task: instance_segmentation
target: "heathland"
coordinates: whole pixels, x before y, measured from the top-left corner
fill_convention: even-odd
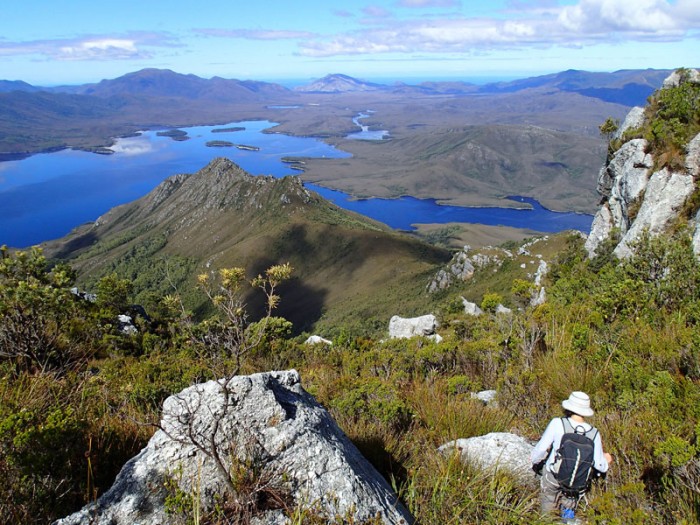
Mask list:
[[[437,447],[450,440],[504,431],[536,440],[572,389],[590,393],[596,412],[593,420],[615,460],[606,479],[594,486],[577,516],[589,524],[699,524],[700,516],[700,266],[689,236],[700,202],[696,189],[664,235],[640,237],[631,256],[619,261],[613,251],[615,233],[589,258],[581,235],[566,233],[476,251],[473,275],[431,294],[427,287],[453,254],[446,246],[463,233],[463,226],[425,227],[427,243],[340,209],[306,190],[297,178],[250,177],[227,159],[218,159],[195,174],[173,176],[143,198],[110,211],[101,221],[38,249],[20,252],[3,249],[0,255],[0,518],[8,523],[45,523],[74,511],[106,491],[127,459],[133,457],[153,434],[164,398],[192,384],[227,374],[297,368],[305,389],[327,408],[350,439],[392,485],[419,523],[548,524],[559,520],[540,516],[536,488],[504,471],[492,473],[438,454]],[[658,164],[654,169],[699,170],[685,155],[688,140],[700,130],[700,89],[687,83],[653,96],[645,123],[605,145],[599,137],[599,127],[612,112],[594,122],[590,113],[573,122],[591,121],[592,129],[553,130],[598,141],[604,152],[594,172],[628,140],[648,139]],[[171,482],[165,486],[172,523],[236,523],[274,504],[289,517],[308,516],[307,523],[354,523],[348,516],[321,516],[284,494],[272,504],[256,462],[240,463],[228,472],[232,488],[203,515],[192,494],[179,492]],[[386,339],[389,315],[412,315],[436,313],[443,342],[421,338]],[[402,132],[398,108],[394,123],[371,92],[375,113],[363,122],[392,132],[389,142],[357,145],[356,157],[411,135],[408,124]],[[348,120],[362,108],[332,109],[324,117],[330,140],[344,141]],[[432,122],[444,132],[448,158],[456,143],[446,137],[465,136],[451,111]],[[550,99],[620,95],[620,91],[584,86],[575,92],[555,90]],[[548,262],[549,273],[540,276],[548,294],[545,303],[532,303],[533,278],[540,261]],[[497,389],[497,404],[487,406],[470,394],[485,389]],[[333,342],[328,347],[304,344],[312,330]],[[429,132],[411,152],[440,147]],[[465,313],[464,299],[479,304],[485,313],[476,317]],[[540,122],[566,119],[548,115],[543,106],[530,117]],[[493,95],[507,100],[523,86],[514,84]],[[468,232],[487,241],[495,232],[482,227]],[[312,129],[322,116],[313,108],[304,121]],[[504,132],[523,124],[477,124]],[[596,98],[601,111],[627,107]],[[125,331],[117,319],[128,313],[134,327]],[[529,152],[547,151],[531,136]],[[279,112],[282,129],[294,119]],[[512,309],[508,315],[496,313],[499,303]],[[332,95],[303,93],[317,101]],[[549,89],[530,81],[526,90]],[[163,127],[183,125],[175,119]]]

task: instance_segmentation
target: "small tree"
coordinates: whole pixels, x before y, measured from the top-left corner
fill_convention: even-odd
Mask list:
[[[281,299],[276,293],[279,285],[291,276],[292,268],[288,263],[270,267],[262,274],[247,282],[243,268],[224,268],[213,274],[198,275],[198,284],[218,311],[218,319],[206,321],[192,328],[193,338],[204,351],[204,355],[212,372],[219,378],[216,382],[222,401],[219,410],[215,411],[203,400],[201,392],[191,398],[177,397],[179,411],[176,417],[179,425],[171,431],[162,425],[158,425],[171,439],[194,447],[212,461],[226,487],[221,507],[234,523],[248,523],[261,504],[260,499],[276,498],[279,505],[284,506],[286,497],[281,489],[284,479],[282,473],[269,471],[263,464],[266,452],[257,442],[223,443],[220,436],[222,426],[239,402],[233,392],[233,380],[240,371],[243,359],[263,341],[268,323],[273,323],[272,312]],[[248,285],[262,291],[265,296],[265,310],[261,320],[251,328],[244,300],[244,294]],[[199,422],[203,413],[214,417],[211,424],[202,426]]]
[[[291,277],[292,267],[287,263],[269,267],[264,273],[247,282],[244,268],[226,268],[219,270],[217,275],[205,274],[198,275],[198,284],[218,311],[219,318],[202,323],[199,334],[196,338],[203,346],[214,372],[224,376],[232,376],[239,373],[243,358],[261,343],[264,337],[266,328],[272,316],[272,311],[278,306],[280,299],[276,292],[280,284]],[[248,314],[244,300],[245,289],[247,284],[262,291],[265,296],[265,310],[261,320],[257,322],[255,330],[249,330]]]
[[[610,117],[608,117],[603,124],[599,125],[600,134],[605,138],[608,145],[608,154],[611,155],[614,149],[613,142],[613,138],[614,134],[618,131],[619,127],[619,121]]]

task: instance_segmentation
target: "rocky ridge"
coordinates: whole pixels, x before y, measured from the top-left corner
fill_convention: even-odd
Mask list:
[[[630,111],[614,138],[623,142],[599,172],[597,191],[603,196],[603,203],[595,216],[585,247],[590,257],[594,256],[601,244],[614,234],[620,236],[612,252],[619,258],[629,257],[633,252],[634,243],[646,232],[653,236],[668,231],[678,220],[686,204],[697,190],[697,180],[700,173],[700,133],[692,138],[685,147],[685,162],[683,168],[655,167],[655,160],[650,152],[650,145],[645,138],[624,139],[645,124],[647,118],[644,108],[636,107]],[[665,80],[662,89],[677,87],[683,81],[700,85],[700,72],[690,69],[684,77],[676,71]],[[693,235],[695,253],[700,256],[700,217],[696,215],[690,224]]]
[[[542,282],[549,269],[549,264],[537,248],[538,244],[549,240],[548,236],[535,238],[525,243],[515,252],[504,248],[489,246],[476,250],[472,250],[471,246],[467,245],[455,253],[450,261],[444,267],[437,271],[426,287],[427,293],[434,293],[448,289],[457,283],[469,281],[478,270],[491,269],[495,272],[507,261],[512,261],[516,259],[528,261],[520,263],[521,269],[526,270],[536,267],[535,271],[528,271],[526,276],[534,285],[531,301],[532,306],[544,303],[546,299],[546,292]],[[462,298],[465,305],[465,313],[472,315],[478,315],[482,313],[478,306]]]

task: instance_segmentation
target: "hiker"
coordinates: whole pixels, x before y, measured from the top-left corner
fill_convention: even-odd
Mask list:
[[[560,509],[562,517],[573,518],[575,509],[580,499],[585,493],[593,476],[606,474],[613,457],[603,451],[601,436],[597,429],[585,421],[585,417],[591,417],[594,413],[590,405],[590,397],[583,392],[575,391],[562,404],[566,416],[551,420],[540,440],[532,451],[531,458],[535,472],[541,475],[541,487],[540,500],[542,514],[551,513]],[[574,461],[567,461],[566,456],[574,456]],[[567,438],[562,440],[567,433]]]

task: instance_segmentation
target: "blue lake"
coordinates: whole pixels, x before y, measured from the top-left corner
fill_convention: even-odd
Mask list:
[[[112,207],[140,198],[171,174],[196,172],[217,156],[228,157],[250,173],[280,176],[298,174],[281,158],[293,156],[342,158],[350,155],[316,139],[261,132],[275,124],[268,121],[247,121],[218,126],[203,126],[183,128],[191,139],[184,141],[175,141],[154,131],[145,132],[137,137],[119,139],[114,147],[115,155],[105,155],[69,150],[36,155],[21,160],[0,162],[0,245],[24,247],[62,236],[80,224],[93,221]],[[533,199],[522,200],[535,206],[531,211],[506,208],[468,208],[438,205],[434,201],[410,198],[353,200],[343,193],[309,184],[307,186],[340,206],[363,214],[385,223],[394,228],[409,229],[413,223],[465,222],[513,226],[547,232],[575,229],[588,233],[592,220],[590,215],[552,212],[543,208]],[[205,142],[219,140],[255,147],[258,151],[242,150],[232,147],[206,147]],[[236,126],[245,130],[213,133],[212,130]]]

